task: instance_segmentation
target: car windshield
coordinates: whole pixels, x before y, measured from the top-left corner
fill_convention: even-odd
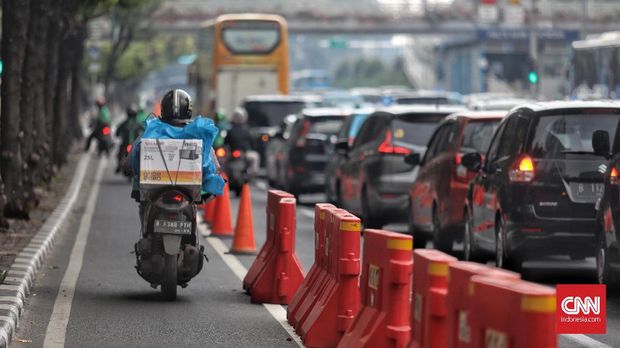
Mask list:
[[[368,114],[357,114],[351,116],[352,120],[351,119],[351,124],[348,133],[348,137],[350,140],[354,139],[357,135],[366,118],[368,117]]]
[[[486,153],[494,133],[499,124],[500,120],[485,120],[483,121],[469,121],[466,126],[463,133],[463,140],[461,146],[461,151],[466,152],[471,152]]]
[[[305,106],[304,102],[300,101],[251,101],[245,103],[245,108],[248,114],[248,125],[251,127],[272,127],[281,124],[287,115],[299,113]]]
[[[395,146],[400,146],[411,147],[412,145],[417,146],[426,146],[430,138],[442,119],[445,118],[446,114],[421,115],[417,114],[410,117],[400,116],[394,120],[392,125],[393,135],[393,142]]]
[[[337,135],[340,131],[344,122],[344,117],[332,116],[334,117],[320,117],[312,122],[308,133],[313,134]]]
[[[460,105],[462,104],[459,100],[448,97],[423,97],[400,97],[396,99],[396,104],[409,105],[415,105],[419,104],[430,105]]]
[[[552,115],[539,117],[535,129],[535,133],[532,139],[530,148],[533,155],[537,158],[564,158],[569,154],[581,155],[579,154],[594,155],[592,144],[592,137],[594,132],[598,130],[609,131],[610,143],[614,141],[615,132],[611,132],[608,130],[616,129],[620,120],[620,115],[608,114],[578,114],[576,115]]]

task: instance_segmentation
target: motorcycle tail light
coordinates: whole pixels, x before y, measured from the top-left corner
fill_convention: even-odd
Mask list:
[[[178,204],[182,203],[187,200],[186,199],[184,195],[178,192],[171,192],[164,195],[164,203],[171,204]]]
[[[234,158],[238,158],[241,157],[241,151],[239,150],[234,150],[232,154],[233,159]]]
[[[128,146],[127,144],[126,151],[128,153],[130,153],[132,149],[132,145],[130,143]]]
[[[220,158],[222,158],[226,156],[226,150],[223,148],[218,148],[216,151],[216,156]]]
[[[107,126],[102,129],[102,134],[107,136],[108,135],[110,134],[110,127],[107,127]]]

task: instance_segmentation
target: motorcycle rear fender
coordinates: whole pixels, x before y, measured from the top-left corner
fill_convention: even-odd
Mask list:
[[[166,234],[162,234],[162,237],[164,246],[164,250],[166,254],[171,255],[177,255],[179,252],[181,243],[182,235]]]

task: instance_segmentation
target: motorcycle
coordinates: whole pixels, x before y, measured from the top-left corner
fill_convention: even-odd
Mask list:
[[[131,181],[132,179],[131,173],[129,173],[121,169],[124,167],[124,162],[128,159],[131,153],[132,148],[132,144],[125,145],[121,144],[120,144],[118,149],[117,166],[116,172],[122,174],[126,177],[128,181]]]
[[[228,155],[224,164],[225,172],[227,176],[229,188],[238,196],[241,194],[242,188],[245,183],[249,182],[253,179],[249,169],[250,169],[250,163],[244,151],[235,150],[233,151],[228,151]]]
[[[149,195],[149,199],[141,203],[140,210],[143,226],[140,240],[135,244],[136,268],[138,274],[155,288],[160,285],[163,298],[169,301],[175,301],[177,294],[177,286],[187,287],[189,281],[201,271],[203,266],[203,258],[208,261],[204,252],[204,246],[200,245],[200,238],[197,237],[196,226],[197,202],[193,201],[192,196],[185,190],[177,186],[165,186],[156,190]]]

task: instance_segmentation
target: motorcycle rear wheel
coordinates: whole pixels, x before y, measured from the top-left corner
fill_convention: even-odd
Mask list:
[[[163,296],[166,301],[175,301],[177,296],[177,255],[170,255],[166,254],[165,259],[164,270],[162,279],[161,290]]]

